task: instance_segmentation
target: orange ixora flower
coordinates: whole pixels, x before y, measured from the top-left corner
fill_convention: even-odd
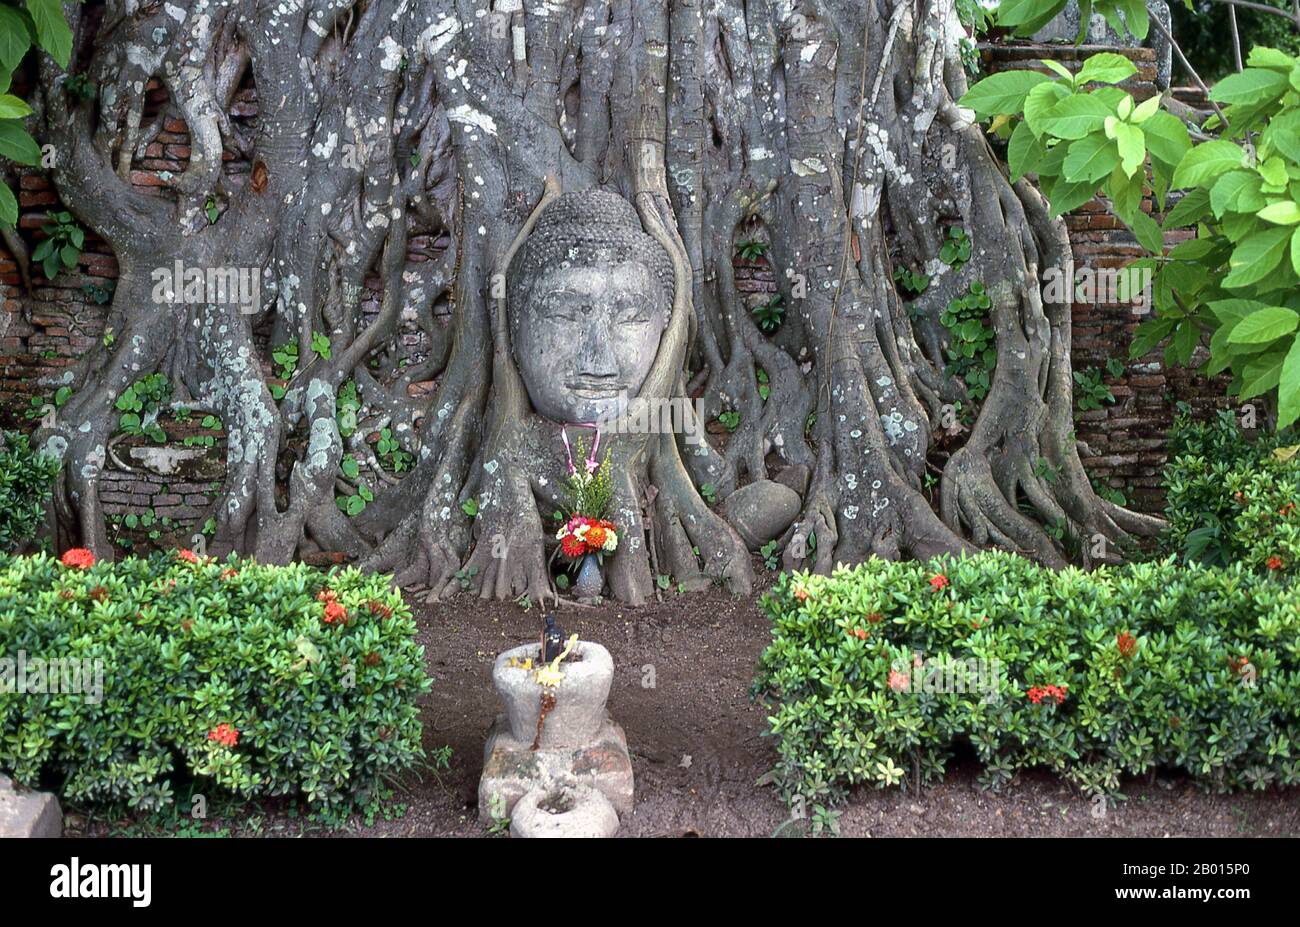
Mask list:
[[[947,587],[950,583],[949,579],[943,574],[941,573],[934,576],[930,579],[930,585],[935,592],[940,591]]]
[[[182,548],[177,551],[177,555],[179,559],[189,563],[198,563],[198,557],[192,550]]]
[[[238,570],[231,568],[226,568],[221,571],[220,578],[226,580],[234,578],[238,575]]]
[[[1267,559],[1266,564],[1268,569],[1273,571],[1280,570],[1285,566],[1284,561],[1279,556],[1275,555]]]
[[[208,733],[208,739],[215,741],[227,747],[232,747],[237,745],[240,732],[230,724],[226,723],[220,723]]]
[[[336,601],[330,601],[325,605],[324,614],[324,621],[328,624],[344,621],[347,616],[347,612],[346,608]]]
[[[865,629],[857,628],[852,629],[848,629],[847,633],[851,636],[855,637],[861,640],[864,640],[868,638],[868,633]]]
[[[798,601],[803,602],[807,600],[810,596],[810,594],[806,588],[801,583],[797,582],[792,585],[792,594]]]
[[[89,549],[83,548],[71,548],[64,553],[60,562],[65,566],[86,569],[92,567],[95,563],[95,556]]]
[[[905,691],[909,689],[910,685],[910,676],[897,670],[891,670],[888,677],[888,685],[891,690],[896,691]]]

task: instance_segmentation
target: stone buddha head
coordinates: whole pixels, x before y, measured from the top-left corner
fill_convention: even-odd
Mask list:
[[[594,189],[560,195],[547,206],[509,267],[507,296],[510,333],[515,359],[535,411],[557,422],[593,422],[615,418],[622,398],[635,399],[649,372],[671,313],[674,293],[673,269],[667,252],[642,226],[633,205],[615,193]]]

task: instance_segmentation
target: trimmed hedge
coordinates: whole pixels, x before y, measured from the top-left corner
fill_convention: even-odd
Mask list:
[[[0,554],[16,552],[36,535],[50,497],[53,483],[60,469],[59,461],[51,456],[31,450],[27,436],[17,433],[0,431]]]
[[[1223,565],[1239,561],[1253,569],[1300,576],[1300,450],[1295,445],[1296,439],[1264,434],[1253,443],[1242,434],[1231,411],[1222,411],[1209,423],[1195,423],[1184,413],[1176,420],[1170,436],[1171,460],[1165,474],[1167,529],[1162,538],[1163,550],[1206,565]]]
[[[271,566],[245,560],[214,561],[181,550],[87,566],[89,551],[69,551],[61,561],[44,555],[0,558],[0,660],[0,752],[0,770],[27,784],[47,783],[71,801],[126,800],[130,806],[154,809],[172,802],[175,773],[199,779],[197,787],[246,797],[303,795],[316,806],[367,801],[382,778],[411,766],[423,755],[417,698],[431,688],[409,608],[384,577],[349,569],[324,572],[303,565]],[[72,661],[42,683],[33,674],[33,659]],[[76,681],[72,666],[82,672],[80,691],[53,691]],[[102,694],[94,696],[95,660],[102,669]],[[25,683],[18,673],[20,656],[29,670]]]
[[[839,798],[850,785],[939,780],[957,742],[970,742],[983,766],[982,785],[997,788],[1023,768],[1054,770],[1093,795],[1117,796],[1121,778],[1161,767],[1181,767],[1206,786],[1220,790],[1300,782],[1300,591],[1279,577],[1254,573],[1239,565],[1224,569],[1180,566],[1171,560],[1086,571],[1055,572],[1008,553],[988,552],[971,558],[899,563],[876,560],[826,576],[783,575],[761,602],[773,625],[773,640],[761,658],[754,694],[770,700],[770,733],[779,739],[776,781],[786,798]]]

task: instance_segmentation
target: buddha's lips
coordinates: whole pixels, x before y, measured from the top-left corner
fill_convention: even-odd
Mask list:
[[[570,381],[566,385],[570,391],[581,397],[589,399],[603,399],[616,398],[625,388],[619,383],[594,383],[590,381]]]

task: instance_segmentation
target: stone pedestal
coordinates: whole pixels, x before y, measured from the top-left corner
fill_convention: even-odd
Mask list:
[[[17,789],[12,781],[6,777],[0,775],[0,838],[21,837],[59,837],[62,833],[62,814],[57,799],[51,793]]]
[[[581,641],[574,655],[559,664],[565,678],[556,686],[545,689],[535,680],[539,644],[526,645],[500,654],[493,669],[493,680],[507,710],[497,717],[488,735],[478,793],[479,818],[487,824],[497,817],[515,817],[516,807],[522,816],[519,828],[511,827],[514,836],[609,836],[617,826],[618,816],[630,813],[633,806],[633,772],[625,734],[604,710],[614,670],[611,656],[601,645]],[[547,714],[539,737],[537,724],[543,692],[555,697],[555,705]],[[510,665],[512,659],[533,658],[533,668],[527,670]]]

